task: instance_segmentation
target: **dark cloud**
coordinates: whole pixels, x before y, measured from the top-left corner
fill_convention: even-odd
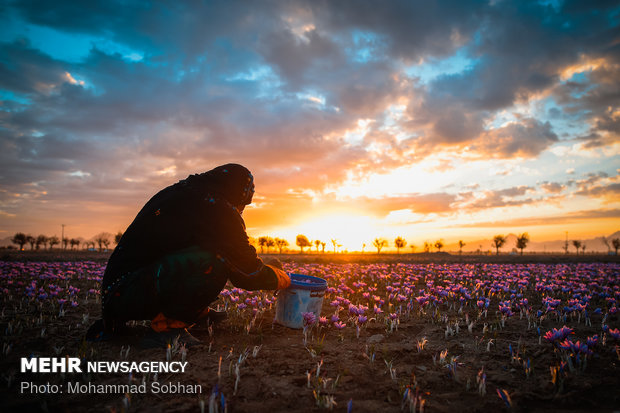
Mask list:
[[[544,192],[556,194],[562,192],[565,188],[566,190],[566,186],[556,182],[542,182],[540,185]]]
[[[476,118],[477,115],[460,112],[448,107],[448,109],[436,112],[437,121],[427,126],[425,135],[419,139],[412,142],[413,146],[423,153],[430,154],[440,147],[450,147],[460,149],[467,147],[470,156],[505,159],[514,158],[534,158],[559,140],[558,136],[553,131],[550,122],[543,122],[530,118],[524,118],[495,129],[485,130],[482,126],[483,118]]]
[[[66,70],[61,63],[56,61],[48,56],[33,48],[27,39],[20,39],[16,41],[8,44],[0,44],[0,88],[22,94],[47,94],[53,91],[53,88],[61,81]]]
[[[447,56],[472,37],[479,25],[478,19],[484,7],[483,3],[472,1],[430,1],[422,3],[403,1],[396,1],[389,4],[379,4],[370,0],[357,1],[351,0],[332,2],[323,0],[305,2],[312,10],[321,26],[331,31],[342,33],[352,29],[377,35],[385,45],[390,56],[408,61],[415,61],[428,56]]]
[[[610,176],[605,172],[598,172],[596,173],[590,173],[586,174],[584,178],[576,181],[576,184],[581,188],[599,184],[603,180]]]
[[[478,194],[470,193],[460,193],[458,205],[468,209],[473,210],[502,207],[527,205],[538,201],[533,198],[521,198],[533,189],[527,186],[514,187],[491,191],[482,191]]]
[[[613,197],[617,198],[620,193],[620,183],[612,183],[607,185],[599,185],[588,187],[585,186],[576,192],[576,195],[580,195],[592,197],[599,197],[603,196],[608,197]]]
[[[267,62],[272,64],[282,76],[296,88],[317,81],[311,76],[317,72],[329,73],[340,69],[345,63],[341,49],[335,44],[331,38],[320,33],[315,29],[309,30],[298,36],[286,27],[281,30],[269,33],[261,37],[259,50]]]
[[[518,123],[512,123],[506,126],[490,131],[477,141],[474,145],[480,152],[495,157],[501,158],[524,157],[534,157],[559,140],[557,136],[553,131],[549,122],[542,123],[534,119],[525,119]]]

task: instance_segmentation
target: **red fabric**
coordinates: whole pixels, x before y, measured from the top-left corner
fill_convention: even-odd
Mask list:
[[[159,313],[151,322],[151,327],[154,331],[159,332],[163,332],[173,330],[171,329],[186,328],[191,325],[184,322],[165,317],[163,313]]]
[[[284,271],[274,266],[270,265],[265,265],[267,266],[273,270],[276,276],[277,280],[277,289],[284,289],[289,287],[291,283],[291,280],[288,274]]]

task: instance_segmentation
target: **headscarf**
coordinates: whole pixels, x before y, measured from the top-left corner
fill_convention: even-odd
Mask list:
[[[250,171],[241,165],[232,163],[219,166],[211,170],[204,173],[189,176],[186,180],[187,184],[199,187],[210,192],[214,192],[222,197],[234,206],[244,206],[251,203],[254,192],[254,186],[253,177]]]

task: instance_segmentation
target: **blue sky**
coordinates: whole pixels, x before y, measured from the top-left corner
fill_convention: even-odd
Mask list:
[[[562,238],[567,230],[575,237],[606,236],[619,229],[620,151],[620,8],[615,2],[541,1],[386,1],[255,1],[154,2],[142,1],[3,1],[0,7],[0,237],[20,232],[54,234],[63,223],[73,236],[88,238],[100,232],[123,231],[143,203],[157,190],[195,173],[232,161],[249,166],[257,180],[257,198],[245,214],[250,234],[289,237],[303,231],[312,239],[339,238],[350,250],[379,236],[389,239],[402,234],[411,244],[441,238],[451,241],[527,231],[537,240]]]

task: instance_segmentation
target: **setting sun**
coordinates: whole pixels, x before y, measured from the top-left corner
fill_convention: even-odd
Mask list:
[[[334,249],[333,239],[336,243],[336,250],[340,252],[349,251],[357,251],[361,250],[363,243],[366,243],[366,251],[370,245],[367,240],[377,237],[379,229],[370,217],[358,215],[329,215],[321,216],[296,224],[294,228],[280,229],[274,229],[274,235],[293,240],[291,244],[291,249],[295,249],[294,241],[297,234],[305,234],[313,244],[312,249],[317,249],[313,241],[318,240],[326,243],[325,250],[332,252]]]

